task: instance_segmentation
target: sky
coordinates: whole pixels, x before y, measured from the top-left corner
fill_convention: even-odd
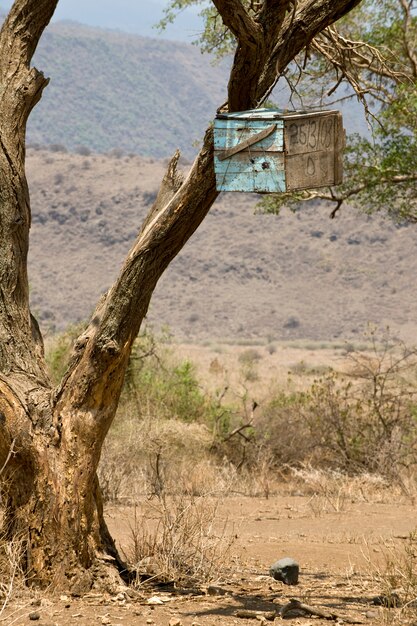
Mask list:
[[[59,0],[53,21],[62,20],[72,20],[93,26],[116,29],[151,37],[159,37],[188,42],[192,42],[196,35],[201,29],[201,21],[198,15],[198,8],[194,7],[189,8],[181,13],[174,25],[169,26],[165,32],[161,34],[152,26],[163,16],[163,9],[168,0]],[[12,0],[0,0],[0,9],[7,10],[12,4]]]

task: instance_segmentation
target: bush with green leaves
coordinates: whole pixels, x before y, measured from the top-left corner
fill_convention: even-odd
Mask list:
[[[229,428],[232,411],[230,407],[221,406],[215,398],[205,393],[198,380],[195,366],[187,359],[179,361],[170,345],[157,339],[151,331],[145,331],[138,339],[134,346],[126,376],[121,407],[122,412],[126,406],[134,402],[137,418],[141,419],[151,414],[158,418],[175,419],[190,423],[195,422],[205,424],[213,429],[220,425],[222,433]]]

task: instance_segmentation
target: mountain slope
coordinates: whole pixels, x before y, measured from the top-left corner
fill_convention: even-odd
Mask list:
[[[62,22],[50,26],[41,40],[35,59],[35,65],[51,78],[51,82],[31,116],[28,129],[28,140],[32,143],[48,144],[61,143],[72,149],[81,144],[97,151],[106,151],[116,147],[146,156],[165,157],[178,147],[189,156],[195,153],[192,143],[200,139],[209,122],[226,97],[227,74],[224,64],[213,66],[208,55],[202,55],[196,47],[180,43],[153,39],[87,27],[79,24]]]
[[[195,154],[204,132],[219,106],[226,100],[228,74],[226,61],[214,66],[208,55],[202,55],[195,46],[99,29],[68,22],[59,22],[50,26],[42,38],[34,62],[51,80],[40,102],[31,115],[28,127],[28,139],[30,143],[44,144],[62,144],[71,150],[82,144],[95,151],[105,152],[115,148],[157,158],[166,157],[179,147],[184,155],[191,159]],[[365,132],[366,127],[361,106],[356,102],[350,101],[342,107],[348,132]],[[290,107],[288,90],[285,86],[275,89],[272,98],[283,107]]]
[[[219,339],[334,340],[359,338],[369,322],[389,326],[413,342],[417,333],[417,291],[412,288],[417,274],[417,229],[412,226],[400,228],[376,218],[366,217],[346,208],[333,220],[329,219],[330,209],[319,205],[306,207],[296,215],[286,211],[279,217],[254,214],[255,198],[247,194],[222,194],[201,226],[162,277],[151,303],[149,318],[157,327],[168,325],[177,337],[192,340]],[[33,219],[29,269],[32,305],[44,328],[57,330],[88,317],[101,293],[110,286],[153,200],[164,170],[163,163],[137,156],[117,158],[106,155],[84,156],[29,149],[28,154],[29,183],[32,197]]]

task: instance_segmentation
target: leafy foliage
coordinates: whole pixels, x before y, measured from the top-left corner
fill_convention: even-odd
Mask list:
[[[312,42],[306,54],[288,67],[283,77],[288,82],[294,98],[298,96],[301,104],[308,107],[321,106],[327,103],[334,93],[340,94],[344,84],[349,86],[351,96],[356,95],[363,102],[372,130],[372,138],[353,136],[349,137],[345,158],[345,183],[336,189],[310,191],[265,196],[259,204],[261,211],[276,213],[283,206],[297,207],[301,201],[319,198],[334,202],[337,211],[345,200],[350,200],[367,213],[379,211],[398,222],[417,221],[417,151],[416,147],[417,121],[417,7],[414,0],[365,0],[334,27],[327,29]],[[165,12],[165,17],[160,24],[162,28],[175,18],[176,13],[195,3],[202,6],[201,14],[204,18],[204,30],[195,42],[204,50],[215,51],[218,57],[231,52],[235,44],[234,38],[223,25],[213,4],[200,0],[172,0]],[[248,12],[255,15],[262,3],[245,2]]]
[[[366,212],[380,212],[399,222],[417,222],[417,54],[417,19],[415,2],[367,0],[341,21],[338,30],[332,29],[328,38],[323,34],[313,43],[312,58],[297,87],[307,97],[321,101],[344,83],[350,84],[359,98],[364,102],[372,129],[372,139],[356,136],[349,136],[344,165],[345,182],[337,188],[322,191],[316,190],[270,197],[262,200],[261,209],[267,212],[278,212],[283,205],[297,206],[300,201],[320,198],[335,203],[337,211],[344,201],[349,200]]]
[[[199,14],[203,19],[204,29],[196,38],[193,43],[199,46],[203,52],[214,53],[218,59],[230,53],[234,50],[236,42],[234,37],[230,31],[225,27],[217,10],[212,3],[205,0],[173,0],[164,8],[164,16],[158,24],[159,30],[164,30],[166,26],[174,21],[178,13],[190,6],[195,5],[201,5],[201,10]]]

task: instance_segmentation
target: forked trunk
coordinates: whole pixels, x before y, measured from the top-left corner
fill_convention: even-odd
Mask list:
[[[4,504],[4,539],[17,543],[20,548],[23,566],[30,583],[45,587],[52,585],[56,588],[67,589],[80,593],[90,589],[95,578],[103,577],[105,570],[107,583],[109,578],[108,564],[113,565],[125,581],[129,575],[120,559],[103,517],[103,506],[96,472],[99,452],[92,447],[89,455],[76,435],[70,437],[60,429],[50,425],[47,430],[40,426],[36,407],[30,416],[22,407],[11,406],[12,395],[3,388],[0,398],[0,410],[5,422],[11,424],[19,414],[19,421],[28,420],[35,425],[31,432],[14,433],[2,473],[2,497]],[[60,423],[51,417],[50,423]],[[13,415],[8,414],[8,410],[13,410]]]
[[[58,0],[15,0],[0,32],[0,478],[5,509],[4,528],[7,539],[22,544],[22,557],[29,581],[41,585],[81,592],[90,588],[98,572],[111,562],[113,571],[126,575],[104,521],[102,504],[96,473],[103,441],[115,415],[131,348],[146,314],[151,296],[159,278],[203,220],[217,196],[213,167],[213,139],[211,129],[206,132],[202,148],[187,177],[183,179],[176,171],[179,153],[171,161],[157,198],[127,258],[116,282],[100,301],[85,331],[75,344],[73,357],[58,389],[54,390],[47,372],[40,329],[30,312],[27,261],[31,215],[25,172],[25,127],[30,111],[40,98],[47,81],[30,63],[40,37],[54,12]],[[239,41],[229,84],[229,101],[235,110],[257,106],[268,93],[276,78],[276,67],[280,72],[317,33],[353,8],[361,0],[306,0],[296,3],[285,0],[264,0],[257,19],[248,14],[241,0],[213,0],[225,23]]]

